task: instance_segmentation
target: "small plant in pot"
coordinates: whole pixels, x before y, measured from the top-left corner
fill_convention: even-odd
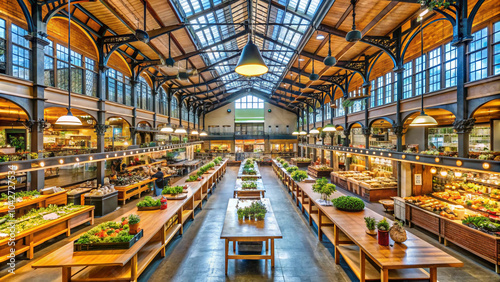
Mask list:
[[[321,199],[324,204],[325,206],[327,201],[329,203],[328,199],[336,190],[336,185],[329,183],[328,184],[328,179],[324,177],[321,178],[316,180],[316,182],[312,187],[314,192],[322,194],[321,195]]]
[[[129,234],[135,235],[136,234],[139,232],[139,226],[140,218],[139,216],[135,214],[131,214],[128,218],[129,230]],[[123,218],[122,219],[123,221]]]
[[[373,236],[377,234],[375,230],[376,228],[376,222],[375,218],[371,217],[364,217],[365,222],[367,230],[366,229],[366,233]]]
[[[389,244],[389,232],[390,226],[386,219],[387,218],[384,218],[378,222],[376,226],[377,226],[378,232],[378,244],[382,246],[388,246]]]

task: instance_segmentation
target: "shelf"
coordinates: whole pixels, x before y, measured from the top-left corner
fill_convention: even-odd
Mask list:
[[[319,225],[319,215],[316,213],[312,214],[310,216],[313,220],[315,223]],[[322,225],[333,224],[327,217],[323,215],[322,218]]]
[[[183,210],[182,215],[182,223],[185,223],[188,217],[190,217],[193,212],[193,210]]]
[[[194,207],[198,207],[200,204],[200,209],[201,207],[200,203],[201,205],[202,200],[195,200],[194,203]]]
[[[360,253],[359,248],[355,245],[342,245],[337,247],[337,249],[356,276],[360,279]],[[389,280],[428,280],[430,276],[425,270],[421,269],[397,269],[395,270],[389,270]],[[366,259],[365,262],[365,280],[376,280],[380,281],[380,271]]]
[[[334,244],[335,240],[334,231],[334,227],[332,226],[322,226],[321,230],[325,236],[329,239],[332,244]],[[339,241],[343,243],[344,244],[348,244],[345,242],[352,242],[349,237],[347,237],[344,233],[339,231]]]

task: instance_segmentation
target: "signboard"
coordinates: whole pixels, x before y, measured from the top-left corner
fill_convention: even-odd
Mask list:
[[[422,174],[416,174],[414,175],[415,177],[414,176],[415,181],[415,185],[422,185]]]

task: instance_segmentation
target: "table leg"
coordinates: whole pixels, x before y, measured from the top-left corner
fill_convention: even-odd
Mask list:
[[[365,255],[364,251],[360,249],[360,282],[364,282],[365,280],[365,264],[366,260],[365,259]]]
[[[274,246],[274,240],[272,237],[271,242],[271,267],[274,268],[275,262]]]
[[[233,245],[233,251],[235,255],[236,253],[236,249],[237,241],[232,241]]]
[[[131,263],[131,280],[133,281],[137,281],[138,275],[137,270],[138,265],[138,261],[137,254],[133,256],[130,263]]]
[[[264,240],[266,253],[267,254],[269,247],[269,243],[267,239],[266,240],[265,242]]]
[[[430,282],[436,282],[437,280],[437,268],[435,267],[431,267],[430,270]]]
[[[381,282],[388,282],[388,269],[382,269],[381,272]]]
[[[71,267],[62,267],[62,280],[63,282],[67,282],[71,281]]]
[[[227,276],[228,270],[228,258],[229,244],[229,240],[227,239],[225,239],[225,273]]]

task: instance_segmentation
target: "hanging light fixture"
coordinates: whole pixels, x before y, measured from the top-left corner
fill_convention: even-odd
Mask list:
[[[323,60],[325,66],[331,67],[335,65],[337,61],[336,62],[336,58],[332,56],[331,47],[331,34],[329,34],[328,37],[328,47],[329,45],[328,55],[329,56],[325,57],[324,62]]]
[[[319,40],[324,40],[325,36],[322,34],[318,32],[320,31],[317,31],[317,34],[316,39]]]
[[[71,0],[68,0],[68,56],[68,106],[67,110],[68,110],[67,114],[62,116],[58,118],[55,124],[60,125],[83,125],[80,119],[72,114],[71,109],[71,15],[70,8]]]
[[[263,59],[259,49],[252,41],[253,29],[252,25],[252,30],[248,37],[248,41],[246,45],[243,49],[235,70],[235,72],[241,75],[250,77],[255,76],[260,76],[268,72],[269,70]],[[250,21],[251,26],[252,24],[252,14],[249,15]]]
[[[203,136],[207,136],[208,135],[204,130],[198,135]]]
[[[356,30],[355,19],[355,12],[356,0],[351,0],[351,4],[353,7],[352,13],[353,21],[352,30],[348,32],[345,38],[347,42],[356,42],[360,40],[362,36],[361,32],[358,30]]]
[[[177,76],[179,80],[187,80],[189,79],[189,75],[187,71],[188,69],[188,59],[186,59],[186,66],[184,71],[181,71],[179,68],[178,76]]]
[[[421,97],[421,111],[419,115],[411,122],[410,126],[417,127],[430,126],[434,126],[438,125],[438,122],[432,117],[424,113],[424,95],[422,92]],[[424,52],[423,47],[424,49],[423,38],[423,20],[424,19],[420,18],[420,25],[421,47],[421,58],[423,61]]]
[[[310,130],[310,134],[319,134],[320,133],[318,129],[316,128],[312,128],[314,129]]]
[[[171,124],[167,124],[164,128],[163,126],[160,131],[163,132],[170,133],[174,132],[173,128],[169,125]]]
[[[314,59],[312,59],[312,72],[309,77],[309,78],[311,81],[315,81],[319,79],[319,75],[315,73],[314,63]]]
[[[298,132],[297,130],[293,132],[293,133],[291,134],[296,136],[300,134],[299,131]]]
[[[171,35],[169,32],[169,43],[168,47],[169,51],[169,56],[166,60],[165,62],[167,67],[173,67],[175,63],[175,61],[171,56]]]
[[[333,132],[337,131],[334,125],[332,124],[328,124],[321,130],[324,132]]]
[[[306,136],[304,135],[308,135],[306,134],[308,133],[303,130],[299,132],[299,135]]]
[[[180,126],[176,128],[174,132],[176,134],[185,134],[187,133],[186,129],[181,125],[183,124],[179,125]]]

